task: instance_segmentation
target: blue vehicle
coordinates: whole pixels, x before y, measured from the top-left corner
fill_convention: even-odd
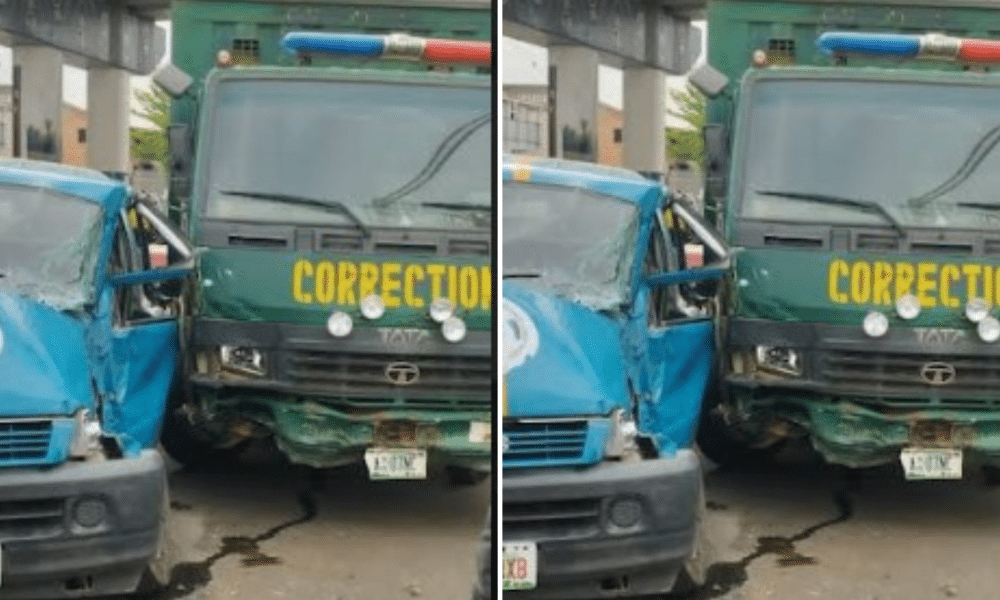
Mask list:
[[[35,161],[3,160],[0,164],[0,497],[0,598],[60,598],[151,591],[167,582],[172,552],[164,524],[168,509],[165,468],[157,447],[159,427],[178,352],[178,301],[195,256],[189,244],[151,205],[135,197],[125,184],[94,171]],[[150,245],[166,245],[172,263],[156,269],[150,267]]]
[[[719,280],[728,273],[729,250],[687,204],[668,195],[660,184],[629,171],[566,160],[507,158],[503,173],[503,286],[502,341],[504,374],[503,421],[503,589],[509,598],[587,598],[642,595],[671,591],[677,582],[692,587],[703,581],[705,564],[699,525],[704,505],[700,462],[691,446],[715,348],[714,305]]]

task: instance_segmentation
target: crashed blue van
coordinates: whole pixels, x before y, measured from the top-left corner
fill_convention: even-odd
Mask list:
[[[701,584],[705,567],[699,527],[703,504],[701,465],[691,446],[715,348],[714,305],[719,280],[728,274],[729,250],[687,204],[668,195],[661,184],[630,171],[570,161],[508,157],[503,168],[503,304],[502,308],[503,396],[502,448],[503,472],[502,577],[505,598],[596,598],[653,594]],[[705,260],[693,261],[696,246]]]
[[[178,354],[177,302],[191,268],[192,248],[153,207],[132,195],[126,185],[95,171],[35,161],[0,160],[0,566],[0,598],[56,598],[152,591],[166,583],[171,555],[164,522],[168,509],[165,468],[156,444],[163,410]],[[149,247],[166,246],[173,262],[158,270],[150,267]]]

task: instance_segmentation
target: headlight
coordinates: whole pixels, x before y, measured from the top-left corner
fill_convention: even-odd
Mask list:
[[[801,374],[801,365],[798,353],[794,350],[788,348],[772,346],[756,346],[756,361],[758,370],[769,371],[781,374],[797,376]]]
[[[454,304],[447,298],[440,297],[434,299],[431,304],[429,310],[429,314],[432,320],[439,323],[442,323],[450,317],[454,315],[456,308]]]
[[[996,342],[1000,337],[1000,321],[991,316],[986,316],[977,324],[977,332],[981,340],[988,343]]]
[[[637,428],[635,422],[628,418],[622,409],[617,409],[611,413],[611,431],[605,447],[605,456],[611,458],[621,458],[625,456],[636,448],[636,442]]]
[[[920,314],[921,308],[920,302],[914,294],[907,294],[898,298],[896,302],[896,310],[898,315],[903,319],[910,320],[915,318]]]
[[[540,340],[538,331],[534,323],[524,310],[508,299],[504,298],[502,306],[502,326],[501,349],[503,353],[503,371],[506,373],[522,364],[538,351]]]
[[[972,323],[978,323],[988,316],[990,311],[990,305],[984,298],[970,298],[967,303],[965,309],[965,315]]]
[[[101,425],[97,418],[86,409],[80,409],[75,415],[76,426],[73,440],[70,447],[70,457],[84,459],[93,453],[101,451],[100,439],[103,433]]]
[[[878,338],[884,336],[887,332],[889,328],[888,318],[882,313],[875,311],[867,313],[863,321],[863,329],[866,335],[873,338]]]
[[[374,320],[383,316],[386,308],[384,302],[381,297],[375,294],[369,294],[362,299],[360,303],[360,309],[363,316],[370,320]]]
[[[265,375],[265,371],[263,357],[263,353],[259,350],[254,348],[224,345],[220,347],[220,365],[223,370],[227,370],[246,375],[261,376]]]
[[[460,318],[452,316],[447,319],[442,323],[441,328],[442,334],[446,340],[452,343],[457,343],[461,341],[465,338],[467,331],[466,324]]]
[[[336,311],[331,314],[327,322],[327,330],[333,337],[342,338],[350,334],[353,328],[353,320],[348,314],[341,311]]]

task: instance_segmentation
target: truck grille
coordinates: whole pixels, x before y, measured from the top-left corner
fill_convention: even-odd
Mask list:
[[[984,406],[1000,406],[1000,400],[993,391],[1000,385],[1000,362],[995,357],[970,355],[938,356],[916,353],[850,351],[836,350],[825,352],[821,359],[823,375],[827,382],[842,389],[867,396],[891,396],[881,399],[888,404],[934,404]],[[933,370],[946,372],[938,384],[930,383],[934,378]]]
[[[42,461],[47,457],[52,427],[51,421],[45,420],[37,421],[0,421],[0,467],[6,463],[13,463],[22,464],[26,462]]]
[[[0,501],[0,541],[50,538],[58,535],[64,530],[66,501],[60,498],[48,499],[12,500]]]
[[[588,432],[588,422],[584,420],[574,421],[523,422],[506,422],[503,426],[504,445],[503,452],[504,463],[544,463],[574,461],[581,459],[583,455]]]
[[[580,537],[592,535],[600,530],[601,520],[601,500],[596,498],[514,503],[504,503],[503,512],[503,528],[504,538],[513,540],[521,538],[550,539]]]
[[[412,408],[465,410],[490,410],[493,387],[492,359],[488,356],[460,356],[438,355],[404,356],[392,354],[324,351],[320,350],[292,350],[287,353],[286,371],[288,379],[312,392],[336,398],[350,405],[378,408],[397,406]],[[411,384],[401,385],[392,382],[386,375],[387,367],[395,363],[406,363],[419,369],[419,378]]]

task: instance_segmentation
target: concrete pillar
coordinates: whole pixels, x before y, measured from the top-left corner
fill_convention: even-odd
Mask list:
[[[623,71],[623,167],[647,173],[662,175],[666,172],[665,102],[665,84],[664,73],[657,69],[630,67]]]
[[[18,45],[13,48],[14,84],[14,109],[17,113],[15,153],[17,157],[54,161],[61,161],[62,101],[62,71],[63,61],[61,52],[50,47],[34,45]]]
[[[596,162],[597,156],[598,108],[598,53],[592,49],[576,46],[555,46],[549,48],[550,76],[555,78],[555,156]]]
[[[87,147],[88,166],[103,171],[115,171],[128,174],[131,170],[129,151],[130,97],[131,91],[129,74],[123,70],[112,68],[91,68],[88,72],[88,106]]]

